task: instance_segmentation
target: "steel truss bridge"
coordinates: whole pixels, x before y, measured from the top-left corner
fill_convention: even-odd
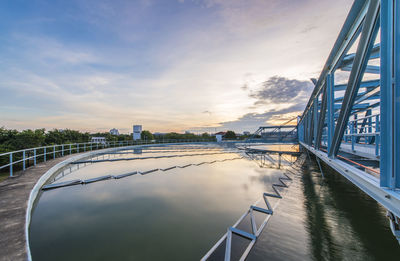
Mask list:
[[[301,145],[316,156],[317,162],[321,160],[341,174],[387,209],[392,231],[400,242],[400,152],[400,0],[355,0],[336,41],[318,79],[314,81],[315,86],[304,112],[298,120],[298,138]]]
[[[293,143],[298,141],[297,126],[295,125],[281,125],[279,126],[265,126],[259,127],[259,129],[247,139],[246,138],[246,143],[251,142],[274,143]]]

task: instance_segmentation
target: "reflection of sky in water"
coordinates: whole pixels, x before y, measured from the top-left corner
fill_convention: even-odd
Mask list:
[[[250,148],[267,150],[280,151],[299,151],[299,147],[298,145],[290,144],[257,144],[251,145],[250,143]]]
[[[261,169],[253,162],[246,159],[235,160],[188,167],[184,169],[174,169],[164,172],[159,171],[145,175],[136,175],[118,180],[109,180],[91,184],[68,187],[47,191],[42,194],[33,213],[31,228],[31,243],[33,258],[37,260],[108,260],[112,259],[129,260],[187,260],[198,259],[225,233],[227,226],[233,224],[241,214],[269,188],[269,184],[277,179],[279,170]],[[159,168],[233,158],[237,158],[240,154],[221,154],[198,156],[95,163],[86,165],[56,182],[79,178],[84,179],[111,174],[115,175],[137,170],[142,171]],[[191,152],[171,152],[171,155],[208,152]],[[140,156],[158,155],[162,153],[144,153]],[[136,153],[117,157],[136,157]]]
[[[85,179],[97,177],[110,174],[117,175],[135,171],[145,171],[157,168],[168,168],[176,165],[183,166],[192,163],[196,164],[204,162],[211,162],[215,160],[220,160],[237,158],[241,156],[236,153],[230,153],[207,155],[209,152],[197,152],[183,153],[174,152],[170,155],[189,155],[186,157],[163,158],[126,160],[106,162],[79,164],[79,171],[77,164],[71,164],[73,172],[56,181],[59,182],[76,179]],[[104,155],[105,159],[113,159],[138,157],[137,153],[133,155],[121,154],[113,154],[109,155]],[[151,154],[143,154],[139,157],[150,157],[165,156],[165,154],[157,153]],[[194,154],[204,154],[206,155],[190,156]],[[102,160],[104,156],[99,156],[98,159]],[[97,160],[96,156],[93,160]]]

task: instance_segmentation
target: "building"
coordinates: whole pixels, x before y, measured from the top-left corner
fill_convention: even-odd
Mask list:
[[[141,139],[142,125],[133,125],[133,140],[139,140]]]
[[[114,129],[112,129],[108,132],[112,135],[119,135],[119,133],[118,129],[112,128]]]
[[[227,133],[225,132],[219,132],[214,134],[216,138],[217,143],[218,142],[222,142],[223,136]]]
[[[245,135],[249,136],[250,134],[250,132],[249,131],[245,131],[244,130],[243,135]]]
[[[106,144],[106,138],[104,137],[92,137],[91,140],[92,143]]]

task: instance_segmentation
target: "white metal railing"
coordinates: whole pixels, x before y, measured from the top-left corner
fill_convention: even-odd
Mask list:
[[[343,136],[343,143],[351,145],[351,151],[357,151],[357,146],[363,148],[367,145],[376,149],[374,153],[376,157],[380,156],[380,151],[381,147],[380,140],[380,113],[358,118],[357,116],[353,116],[353,119],[349,120]],[[321,136],[322,138],[322,144],[327,145],[327,141],[328,137],[327,132],[327,127],[325,127]]]
[[[8,163],[0,166],[0,171],[5,168],[9,168],[9,176],[13,177],[14,168],[17,164],[22,165],[20,169],[24,170],[29,167],[32,161],[32,165],[35,166],[39,162],[45,162],[50,159],[53,159],[76,153],[89,151],[107,148],[128,146],[132,145],[153,144],[191,142],[212,142],[211,140],[205,139],[201,139],[171,140],[173,139],[167,140],[163,139],[159,140],[115,141],[98,142],[76,143],[44,146],[13,151],[0,154],[0,160],[8,159]]]

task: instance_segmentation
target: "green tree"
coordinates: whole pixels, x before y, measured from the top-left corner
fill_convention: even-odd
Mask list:
[[[225,139],[236,139],[236,135],[235,132],[228,130],[230,131],[227,131],[225,135],[224,134]]]
[[[117,136],[119,142],[120,141],[129,141],[133,139],[132,135],[125,134],[121,134]]]
[[[153,140],[154,138],[153,134],[149,131],[147,130],[143,130],[141,133],[141,139],[144,140]]]
[[[8,143],[12,146],[14,150],[24,149],[25,148],[38,147],[43,145],[45,141],[45,129],[41,129],[33,130],[27,129],[29,130],[24,130],[20,132],[19,132],[15,135],[13,140],[9,140]]]
[[[208,141],[211,137],[208,133],[205,133],[201,134],[201,137],[204,139],[208,139]]]

